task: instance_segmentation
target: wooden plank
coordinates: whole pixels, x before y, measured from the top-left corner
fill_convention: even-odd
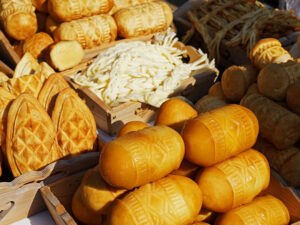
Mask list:
[[[69,158],[60,160],[49,165],[39,171],[32,171],[22,175],[9,182],[0,182],[0,224],[9,224],[24,218],[29,217],[46,209],[39,191],[40,188],[70,175],[87,169],[97,165],[99,158],[99,152],[90,152]]]
[[[51,191],[49,187],[46,186],[40,189],[44,201],[50,213],[50,214],[57,225],[75,225],[77,224],[74,220],[68,213],[64,207],[56,197]]]
[[[11,68],[6,65],[1,59],[0,61],[0,71],[4,73],[10,77],[12,77],[12,76],[14,72]]]
[[[29,217],[46,209],[41,196],[38,191],[42,187],[42,183],[32,183],[24,185],[16,190],[12,190],[8,192],[0,194],[0,224],[3,225],[10,224],[19,220]]]
[[[6,37],[2,30],[0,28],[0,55],[4,57],[0,59],[2,60],[9,66],[13,69],[14,69],[16,65],[20,60],[20,58],[12,46],[9,41]]]

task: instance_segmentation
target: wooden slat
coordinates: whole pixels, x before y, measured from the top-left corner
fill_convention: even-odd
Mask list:
[[[20,58],[12,46],[9,41],[6,37],[2,30],[0,30],[0,51],[2,58],[3,56],[2,60],[7,60],[6,64],[7,63],[12,69],[14,69],[16,65],[20,60]]]
[[[1,59],[0,61],[0,71],[4,73],[10,77],[12,77],[12,76],[14,72],[11,68],[6,65]]]
[[[57,225],[75,225],[77,224],[74,220],[69,214],[66,210],[64,206],[62,205],[56,197],[51,191],[49,187],[46,186],[40,189],[40,190],[45,203],[50,213],[50,214]]]
[[[10,224],[19,220],[29,217],[46,209],[41,196],[38,191],[43,185],[40,182],[27,184],[15,190],[15,189],[0,194],[0,224],[3,225]]]

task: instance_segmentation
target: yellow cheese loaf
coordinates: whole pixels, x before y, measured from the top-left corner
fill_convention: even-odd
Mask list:
[[[163,103],[160,107],[156,115],[155,124],[156,125],[164,125],[169,126],[176,130],[180,132],[182,128],[185,121],[193,118],[197,116],[199,114],[198,113],[194,108],[184,101],[180,99],[175,98],[171,98]]]
[[[258,197],[250,203],[236,208],[224,214],[217,218],[215,225],[227,225],[229,224],[240,225],[285,225],[289,224],[290,217],[289,216],[289,212],[286,206],[278,199],[270,195],[266,195],[268,196]]]
[[[37,59],[43,56],[45,49],[47,49],[47,47],[54,43],[54,41],[50,35],[46,33],[42,32],[40,32],[33,35],[25,40],[23,46],[23,53],[29,52],[35,59]]]
[[[225,96],[222,88],[221,83],[219,80],[218,82],[216,82],[210,87],[208,91],[208,95],[210,95],[218,97],[223,100],[226,101],[226,97]]]
[[[166,126],[155,126],[147,128],[121,136],[110,142],[106,143],[101,153],[99,163],[101,173],[105,181],[112,186],[120,188],[132,189],[133,188],[161,178],[165,176],[174,170],[179,168],[184,155],[184,144],[180,135],[174,130]]]
[[[114,2],[113,6],[109,13],[111,15],[118,11],[119,10],[123,8],[125,8],[136,5],[149,2],[154,1],[152,0],[115,0],[112,2]]]
[[[34,34],[37,30],[37,20],[36,16],[34,12],[36,8],[32,4],[31,0],[14,0],[16,1],[8,0],[0,0],[0,16],[4,29],[9,36],[17,40],[24,40]]]
[[[206,168],[198,174],[196,180],[203,192],[203,206],[206,208],[215,212],[225,212],[240,205],[251,202],[250,201],[263,190],[268,187],[270,179],[270,168],[267,160],[261,152],[251,149],[241,153],[236,156],[210,167]]]
[[[202,194],[198,185],[192,180],[186,177],[173,175],[170,175],[166,177],[149,184],[144,185],[130,193],[122,199],[117,199],[115,207],[112,209],[110,225],[144,225],[148,224],[171,225],[186,225],[192,222],[199,212],[202,205]]]
[[[69,21],[82,18],[83,17],[87,17],[99,14],[104,14],[109,12],[113,5],[113,0],[48,0],[48,9],[49,13],[52,17],[58,21]]]
[[[222,161],[238,153],[248,149],[254,145],[258,134],[258,122],[256,116],[251,111],[244,107],[239,105],[229,105],[201,114],[197,117],[188,121],[187,122],[181,132],[185,145],[185,158],[195,164],[202,166],[209,166]]]
[[[135,131],[140,130],[146,127],[150,127],[149,126],[147,123],[140,121],[131,121],[127,123],[118,131],[117,137],[118,136],[122,136],[130,132],[131,132]]]
[[[72,40],[76,40],[80,43],[83,48],[92,48],[100,45],[104,43],[108,43],[114,41],[117,35],[117,27],[115,22],[112,16],[108,15],[93,15],[95,16],[86,17],[68,22],[64,22],[59,25],[53,32],[54,39],[56,42],[66,40],[64,41]]]
[[[94,168],[87,171],[84,176],[80,185],[76,191],[72,199],[72,211],[76,218],[83,223],[87,225],[100,225],[102,220],[102,216],[109,213],[114,200],[126,191],[125,189],[118,189],[111,187],[104,182],[101,176],[99,170],[98,166]]]
[[[173,20],[173,14],[171,9],[166,2],[156,1],[151,2],[132,6],[125,8],[121,9],[114,14],[114,16],[118,29],[118,33],[120,37],[128,38],[151,34],[157,32],[165,31],[171,24]]]

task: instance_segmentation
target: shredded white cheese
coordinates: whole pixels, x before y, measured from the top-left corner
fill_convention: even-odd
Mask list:
[[[198,51],[201,56],[198,60],[192,63],[183,63],[182,58],[185,51],[180,50],[173,45],[178,41],[174,32],[169,31],[165,34],[160,34],[156,35],[153,42],[134,41],[120,43],[110,48],[100,52],[98,56],[88,68],[87,70],[72,76],[73,81],[82,86],[88,87],[92,91],[103,101],[108,105],[113,107],[125,102],[132,101],[137,101],[149,104],[153,106],[158,107],[167,100],[169,95],[173,93],[175,89],[181,85],[181,81],[193,75],[193,72],[197,71],[197,73],[206,71],[216,67],[213,59],[210,63],[207,56],[199,49]]]

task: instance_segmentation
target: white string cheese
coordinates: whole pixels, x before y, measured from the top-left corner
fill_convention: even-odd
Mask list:
[[[185,52],[173,46],[178,41],[174,32],[169,31],[165,34],[157,34],[152,42],[144,42],[140,41],[124,42],[118,44],[110,48],[100,52],[98,56],[88,68],[87,70],[72,76],[73,81],[82,86],[88,87],[93,92],[103,101],[108,105],[113,107],[125,102],[132,101],[137,101],[149,104],[153,106],[158,107],[167,100],[169,95],[173,93],[175,89],[181,85],[181,81],[193,75],[193,71],[199,73],[212,69],[216,66],[213,59],[210,63],[206,53],[205,55],[200,49],[198,51],[201,57],[197,61],[188,64],[182,62],[182,56]]]

